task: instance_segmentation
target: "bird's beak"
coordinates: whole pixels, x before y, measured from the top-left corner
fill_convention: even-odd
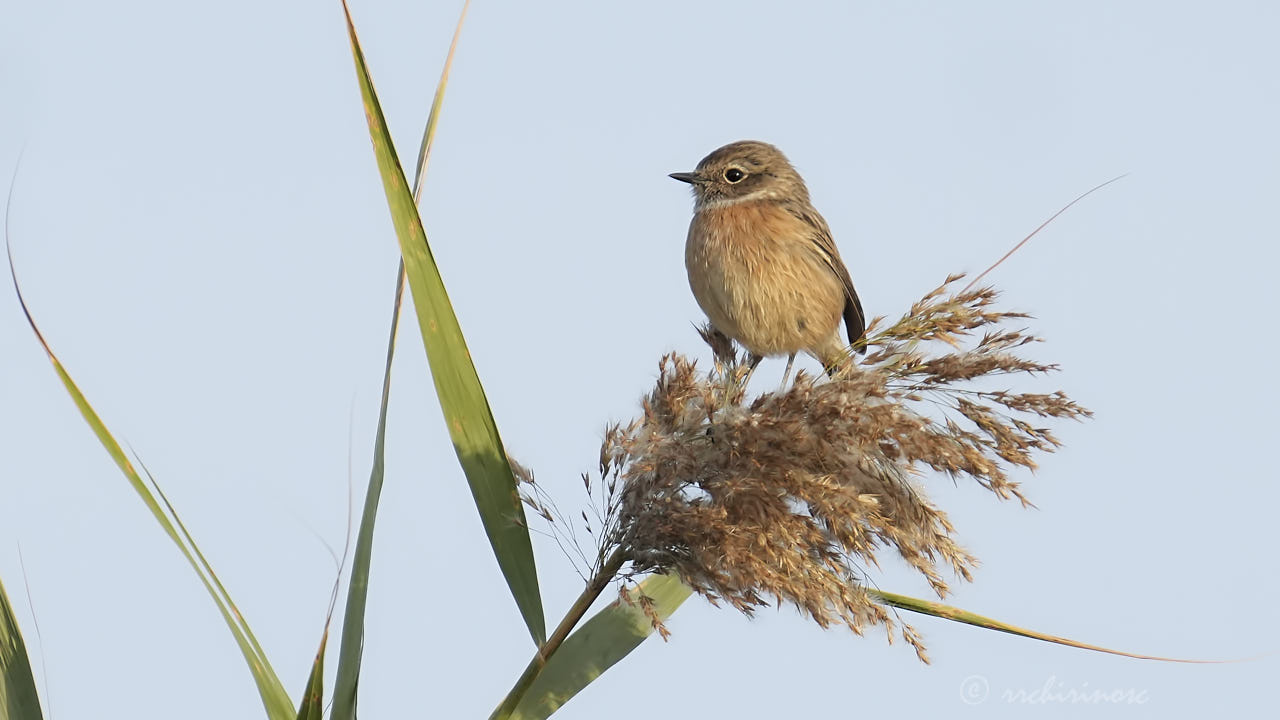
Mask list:
[[[672,179],[691,184],[697,184],[700,180],[699,176],[695,173],[691,172],[677,172],[669,174]]]

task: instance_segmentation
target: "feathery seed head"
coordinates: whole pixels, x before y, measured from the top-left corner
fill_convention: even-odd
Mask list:
[[[879,564],[880,553],[889,550],[920,572],[940,597],[949,593],[948,578],[970,579],[977,560],[953,539],[954,529],[946,514],[930,502],[919,481],[926,470],[972,479],[998,496],[1030,504],[1008,472],[1013,467],[1034,468],[1037,452],[1052,452],[1059,444],[1049,429],[1032,425],[1028,418],[1083,418],[1090,413],[1060,393],[1038,394],[974,389],[970,381],[1019,373],[1040,374],[1057,368],[1021,358],[1016,352],[1037,339],[1003,324],[1027,316],[993,309],[996,291],[986,288],[946,295],[959,276],[952,276],[891,327],[868,333],[868,355],[852,369],[828,380],[800,374],[789,388],[748,399],[739,379],[743,373],[732,348],[709,329],[702,333],[717,355],[716,368],[704,373],[689,359],[673,354],[661,359],[656,387],[643,401],[643,415],[627,425],[608,428],[601,450],[601,471],[616,481],[615,520],[605,544],[627,549],[634,572],[673,572],[715,605],[724,602],[747,614],[772,602],[789,602],[824,628],[837,622],[860,634],[869,626],[882,625],[892,634],[896,620],[866,593],[865,569]],[[925,659],[920,635],[903,622],[900,635]]]

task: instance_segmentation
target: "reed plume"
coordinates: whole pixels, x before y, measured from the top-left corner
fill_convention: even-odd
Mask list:
[[[1028,316],[994,308],[998,293],[990,287],[956,291],[954,275],[911,307],[897,322],[880,330],[875,320],[865,339],[867,354],[850,369],[830,379],[800,373],[791,386],[749,398],[741,381],[747,372],[729,340],[709,329],[702,331],[717,360],[707,372],[675,353],[661,358],[656,386],[644,399],[642,415],[630,423],[607,428],[601,450],[600,483],[606,488],[599,558],[621,551],[630,562],[625,577],[651,572],[675,573],[713,604],[725,603],[747,614],[772,602],[789,603],[823,627],[841,623],[860,635],[868,627],[883,626],[891,639],[898,633],[927,661],[919,634],[867,594],[865,569],[879,564],[882,551],[891,551],[923,575],[938,596],[946,597],[951,577],[970,581],[977,559],[954,540],[955,529],[945,513],[930,501],[921,485],[929,471],[970,479],[1003,498],[1031,504],[1009,472],[1016,467],[1035,469],[1035,456],[1060,446],[1051,430],[1038,424],[1046,418],[1083,418],[1091,413],[1060,392],[1044,394],[982,389],[986,379],[1009,375],[1046,373],[1058,369],[1020,356],[1038,338],[1012,326]]]

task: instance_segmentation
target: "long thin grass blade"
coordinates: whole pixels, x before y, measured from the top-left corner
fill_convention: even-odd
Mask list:
[[[267,708],[271,718],[277,717],[274,713],[283,712],[280,702],[289,703],[288,695],[269,663],[265,652],[241,612],[201,551],[175,509],[152,474],[139,459],[139,464],[147,478],[150,488],[162,504],[181,537],[181,547],[188,549],[198,563],[198,572],[202,572],[202,581],[220,606],[225,620],[236,634],[236,639],[247,659],[265,703],[270,692],[272,705]]]
[[[344,1],[348,32],[375,154],[397,234],[432,376],[455,450],[466,475],[482,521],[497,560],[530,633],[537,645],[545,641],[545,623],[530,539],[514,479],[489,406],[434,260],[401,166],[396,155],[349,12]]]
[[[1061,208],[1034,230],[1026,236],[1000,258],[985,270],[973,278],[965,287],[961,293],[967,292],[977,285],[979,281],[1009,258],[1047,226],[1073,206],[1095,192],[1127,176],[1127,173],[1111,179],[1098,185],[1083,193]]]
[[[637,605],[629,605],[619,600],[612,603],[591,618],[575,631],[552,657],[510,717],[522,720],[541,720],[548,717],[586,686],[640,645],[655,630],[651,618]],[[674,576],[653,575],[641,582],[638,590],[631,593],[634,600],[643,594],[651,599],[653,612],[664,622],[689,596],[692,590]]]
[[[413,191],[414,202],[420,202],[424,179],[430,152],[433,143],[440,111],[446,90],[454,56],[469,7],[470,0],[465,0],[455,30],[442,72],[435,91],[418,153]]]
[[[326,620],[326,628],[321,640],[296,717],[299,720],[322,720],[324,713],[323,695],[324,665],[323,661],[328,637],[328,620]]]
[[[242,652],[251,671],[269,717],[275,720],[284,720],[296,717],[292,703],[252,632],[172,507],[152,478],[150,485],[145,481],[123,449],[88,402],[50,347],[35,322],[20,291],[10,254],[10,268],[16,294],[24,315],[68,393],[95,435],[165,532],[183,554],[216,604]]]
[[[406,280],[404,263],[402,258],[398,264],[397,277],[374,449],[374,458],[357,540],[355,555],[346,603],[334,693],[333,720],[355,720],[359,677],[362,661],[364,625],[375,522],[384,480],[386,419],[388,409],[391,372]],[[467,0],[460,16],[428,117],[419,154],[413,192],[415,205],[420,199],[427,162],[454,54],[469,4]]]
[[[392,367],[404,287],[405,276],[402,263],[398,275],[384,373],[371,472],[357,538],[345,608],[334,691],[333,720],[355,720],[358,684],[361,668],[368,586],[376,517],[384,480],[385,458],[385,436]]]
[[[3,585],[0,582],[0,720],[42,720],[42,713],[37,690],[25,645]]]
[[[1019,627],[948,605],[883,591],[868,589],[867,593],[879,602],[897,608],[979,627],[1052,643],[1103,653],[1139,659],[1181,663],[1210,664],[1229,661],[1195,660],[1172,658],[1126,652],[1107,648]]]

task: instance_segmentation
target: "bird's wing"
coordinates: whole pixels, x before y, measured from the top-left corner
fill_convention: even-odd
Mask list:
[[[812,247],[842,283],[845,294],[845,305],[843,311],[843,316],[849,340],[852,345],[864,336],[866,325],[864,311],[848,271],[841,259],[826,221],[814,208],[806,205],[789,205],[788,211],[812,229],[809,235]],[[865,354],[867,348],[861,347],[857,352]]]

